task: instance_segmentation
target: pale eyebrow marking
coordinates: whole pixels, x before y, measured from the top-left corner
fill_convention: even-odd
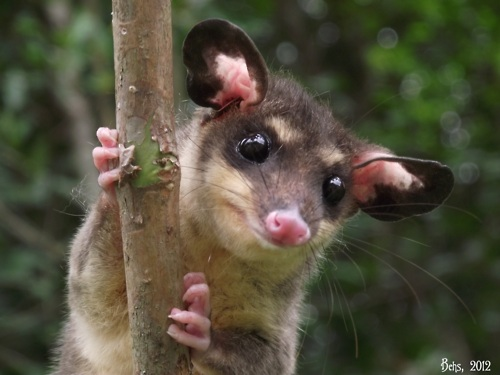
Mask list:
[[[284,120],[278,117],[271,117],[266,123],[275,130],[281,143],[286,144],[294,143],[299,142],[302,137],[300,133],[287,124]]]
[[[327,165],[332,166],[339,163],[344,161],[346,157],[347,156],[338,149],[334,148],[322,148],[318,151],[318,155],[321,160]]]

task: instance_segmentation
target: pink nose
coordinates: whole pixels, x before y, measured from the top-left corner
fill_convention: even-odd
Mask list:
[[[310,229],[297,210],[277,210],[270,213],[265,220],[265,228],[272,242],[279,245],[297,246],[305,244],[310,238]]]

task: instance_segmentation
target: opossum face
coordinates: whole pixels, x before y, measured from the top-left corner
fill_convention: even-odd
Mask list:
[[[188,70],[188,93],[197,104],[214,109],[204,111],[200,117],[195,160],[190,161],[199,169],[199,204],[204,208],[201,215],[219,241],[238,255],[247,258],[259,258],[279,253],[302,254],[313,248],[321,248],[330,241],[345,219],[354,214],[360,208],[375,218],[390,221],[430,211],[447,197],[453,185],[453,177],[448,168],[436,162],[396,157],[386,149],[360,141],[337,122],[329,109],[317,101],[299,85],[290,79],[269,74],[262,58],[251,41],[241,29],[223,20],[207,20],[195,26],[186,39],[184,46],[184,60]]]
[[[262,257],[259,253],[292,248],[298,253],[327,243],[343,220],[357,211],[357,206],[352,195],[351,158],[358,141],[349,135],[342,127],[336,125],[329,111],[314,101],[300,86],[289,80],[272,78],[269,83],[269,92],[274,100],[265,100],[243,114],[235,105],[219,116],[206,118],[200,130],[201,136],[198,142],[201,151],[197,162],[200,171],[197,177],[203,179],[203,205],[207,208],[204,213],[212,217],[204,219],[214,225],[213,233],[220,237],[219,241],[234,250],[252,257]]]

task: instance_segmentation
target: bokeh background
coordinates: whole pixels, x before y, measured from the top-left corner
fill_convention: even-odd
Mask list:
[[[183,85],[184,73],[179,54],[184,35],[196,22],[209,17],[226,18],[248,30],[273,70],[287,70],[331,106],[339,118],[361,136],[393,149],[398,154],[439,160],[451,166],[456,177],[456,186],[447,204],[428,215],[398,223],[379,223],[361,214],[351,222],[330,255],[321,277],[309,287],[299,374],[440,374],[442,359],[461,364],[467,374],[470,361],[490,360],[492,374],[500,373],[500,4],[499,0],[344,0],[236,1],[188,0],[172,2],[176,63],[176,99],[180,117],[187,107]],[[91,0],[2,0],[0,8],[0,375],[33,375],[46,373],[65,311],[64,294],[67,247],[87,208],[98,192],[90,154],[96,144],[95,131],[98,126],[114,126],[114,82],[111,23],[111,1]]]

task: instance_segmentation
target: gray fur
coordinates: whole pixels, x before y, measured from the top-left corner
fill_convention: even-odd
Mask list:
[[[235,108],[220,118],[212,118],[205,109],[189,124],[179,131],[180,156],[183,178],[181,185],[181,237],[187,251],[186,258],[188,271],[205,272],[212,296],[212,344],[203,357],[197,360],[196,368],[204,374],[294,374],[297,348],[297,333],[305,284],[316,268],[316,263],[332,236],[338,222],[353,213],[353,201],[349,197],[335,215],[324,209],[321,203],[321,182],[312,174],[326,167],[312,145],[321,141],[327,132],[333,147],[347,153],[357,141],[336,124],[326,108],[312,100],[298,85],[286,79],[280,78],[271,80],[268,97],[250,116],[242,115]],[[103,194],[90,212],[73,243],[69,260],[68,293],[69,317],[62,336],[58,363],[52,375],[91,374],[111,375],[131,373],[131,360],[120,226],[116,202]],[[217,172],[218,167],[241,191],[252,204],[243,209],[254,210],[259,218],[276,205],[281,206],[297,199],[301,212],[315,230],[317,242],[306,246],[290,258],[283,252],[251,260],[240,257],[221,243],[211,222],[218,219],[224,207],[211,207],[204,194],[209,190],[216,194],[222,189],[207,184],[206,175]],[[256,179],[254,170],[238,167],[240,162],[228,159],[227,146],[238,132],[238,123],[245,117],[267,132],[274,130],[266,124],[272,117],[281,116],[293,132],[303,138],[303,147],[312,147],[299,155],[290,148],[298,146],[282,144],[278,155],[282,159],[261,170],[262,175]],[[252,179],[253,190],[247,190],[243,179]],[[348,157],[335,168],[346,169],[349,161]],[[309,180],[295,188],[290,183],[294,181]],[[288,189],[284,189],[276,179],[278,174]],[[319,226],[329,221],[327,234]],[[313,196],[307,189],[311,189],[319,196]],[[271,190],[273,198],[265,194]],[[201,118],[206,123],[200,127]]]
[[[327,107],[319,103],[295,82],[285,77],[270,76],[268,89],[265,100],[243,112],[236,103],[219,112],[208,109],[198,110],[192,121],[177,131],[182,174],[180,208],[181,240],[185,248],[186,269],[191,272],[204,272],[210,289],[212,311],[210,317],[212,325],[211,346],[203,355],[193,360],[197,374],[290,375],[294,373],[298,347],[298,329],[305,285],[315,273],[325,249],[346,220],[358,211],[358,204],[353,194],[352,161],[356,154],[370,150],[388,154],[387,150],[366,143],[356,138],[336,121]],[[54,375],[132,375],[131,348],[128,321],[120,224],[115,200],[104,193],[89,214],[74,241],[69,259],[68,293],[69,317],[63,333]],[[311,229],[311,240],[301,247],[270,249],[254,232],[247,222],[262,222],[270,212],[294,206]],[[256,166],[243,158],[236,152],[238,141],[247,134],[266,133],[272,141],[272,149],[268,161]],[[322,183],[333,173],[345,182],[346,192],[344,198],[332,207],[326,204],[322,194]]]

